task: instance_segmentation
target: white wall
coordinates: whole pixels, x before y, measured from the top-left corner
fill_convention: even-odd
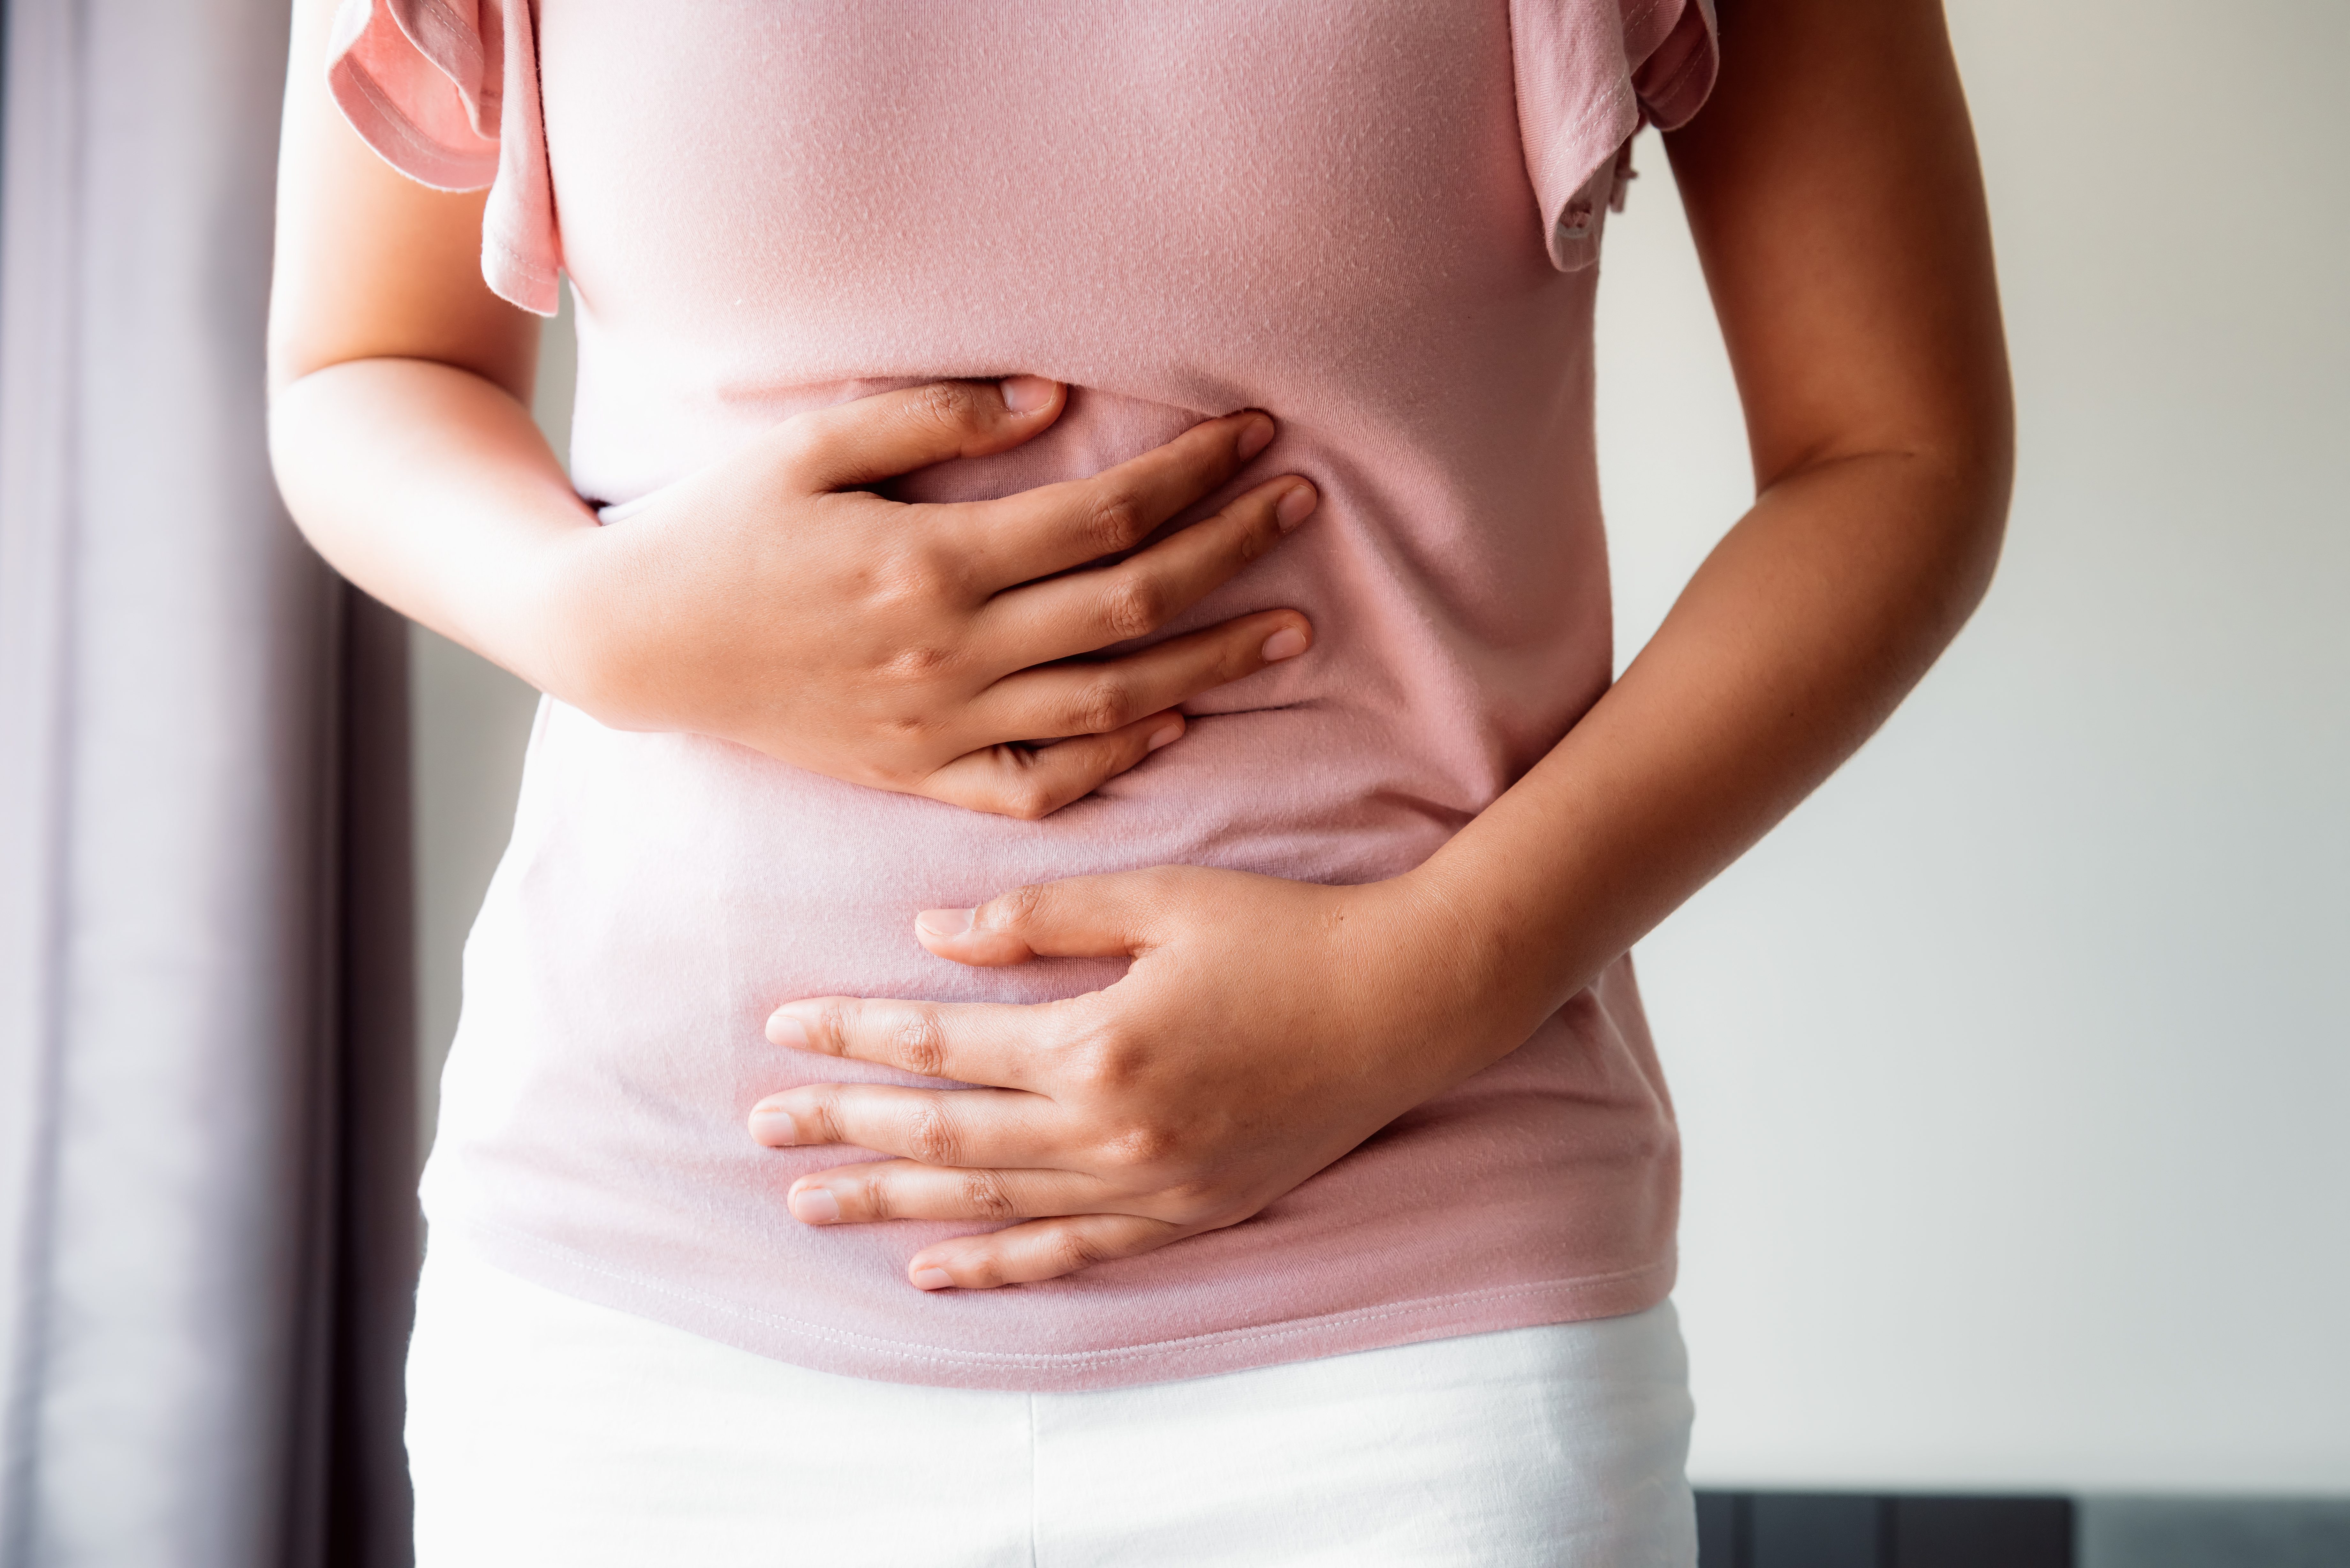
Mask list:
[[[1712,1482],[2350,1490],[2350,314],[2342,303],[2350,226],[2350,7],[2323,0],[1954,0],[1952,20],[1987,161],[2021,400],[2022,475],[2004,566],[1982,614],[1891,726],[1778,834],[1644,944],[1643,976],[1680,1103],[1689,1154],[1682,1302],[1701,1406],[1693,1470]],[[1750,492],[1736,405],[1660,151],[1648,145],[1631,211],[1610,227],[1603,301],[1603,442],[1626,657]]]
[[[1710,1483],[2350,1490],[2350,318],[2343,304],[2350,8],[2334,0],[1952,0],[1991,180],[2021,395],[2023,465],[2007,562],[1983,614],[1892,726],[1783,830],[1643,946],[1644,978],[1681,1104],[1690,1157],[1682,1302],[1702,1407],[1693,1469]],[[1631,212],[1611,223],[1603,302],[1603,431],[1619,595],[1619,644],[1629,654],[1749,493],[1738,412],[1660,151],[1645,145]],[[434,1060],[454,1018],[456,948],[504,835],[530,697],[515,681],[420,633],[415,659],[426,1044]]]

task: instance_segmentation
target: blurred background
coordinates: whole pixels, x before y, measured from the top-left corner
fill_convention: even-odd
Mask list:
[[[2342,280],[2350,237],[2350,6],[2334,0],[1950,0],[1991,197],[2019,395],[2022,466],[2005,564],[1984,610],[1886,731],[1775,835],[1643,944],[1638,960],[1688,1148],[1680,1302],[1700,1407],[1692,1476],[1712,1493],[1707,1568],[2054,1562],[1996,1546],[1929,1552],[1888,1500],[1918,1493],[2073,1499],[2067,1552],[2095,1568],[2256,1568],[2350,1563],[2350,317]],[[51,624],[42,589],[105,557],[152,588],[117,617],[178,616],[193,572],[169,543],[46,553],[25,517],[136,518],[180,506],[192,468],[264,497],[253,423],[223,321],[256,321],[261,283],[208,213],[265,201],[282,16],[255,0],[11,0],[0,502],[0,1267],[15,1283],[0,1305],[0,1564],[396,1561],[397,1455],[371,1438],[396,1393],[396,1334],[361,1321],[402,1266],[399,1218],[456,1016],[461,945],[508,830],[534,692],[437,637],[369,619],[276,536],[247,548],[265,587],[213,612],[241,670],[240,627],[295,627],[329,670],[230,738],[172,725],[187,669],[109,670]],[[1623,660],[1752,494],[1739,410],[1660,146],[1646,136],[1628,212],[1610,222],[1601,302],[1601,432]],[[192,835],[139,803],[249,795],[251,756],[318,753],[335,764],[270,809],[316,818],[285,864],[338,868],[255,928],[285,949],[323,941],[343,979],[293,1024],[183,982],[204,952],[148,929],[136,884],[109,903],[84,867],[115,857],[154,883]],[[140,742],[118,794],[129,826],[33,835],[70,816],[26,759],[63,732],[52,688]],[[186,198],[73,252],[108,192],[152,177],[120,106],[203,92],[234,109],[218,137],[177,141]],[[289,1243],[250,1239],[193,1257],[194,1215],[247,1214],[324,1169],[330,1202],[287,1209]],[[155,1106],[198,1106],[208,1136],[275,1148],[216,1193]],[[111,332],[137,367],[60,400],[41,367]],[[538,411],[561,449],[571,374],[567,317],[547,333]],[[416,1106],[398,1137],[346,1114],[355,1092]],[[161,380],[154,344],[208,353],[212,379]],[[78,453],[82,491],[44,468],[30,426]],[[362,1247],[317,1242],[372,1202],[389,1216]],[[369,888],[409,931],[354,924],[350,889]],[[208,1041],[179,1078],[155,1064],[182,1029]],[[74,957],[40,945],[62,909]]]

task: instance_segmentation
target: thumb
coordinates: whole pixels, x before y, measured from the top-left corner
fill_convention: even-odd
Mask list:
[[[1017,964],[1036,957],[1129,957],[1141,950],[1148,903],[1135,876],[1116,874],[1068,879],[1021,888],[972,909],[934,909],[922,912],[916,919],[917,937],[931,953],[968,965],[993,967]]]
[[[992,385],[974,381],[945,381],[886,392],[798,414],[776,426],[769,439],[797,461],[799,480],[810,493],[859,488],[952,459],[991,455],[1020,445],[1053,423],[1066,404],[1066,387],[1036,377],[1018,375]]]

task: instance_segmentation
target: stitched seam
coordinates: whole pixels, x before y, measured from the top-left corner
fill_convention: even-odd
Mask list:
[[[1568,182],[1559,170],[1568,157],[1581,157],[1581,140],[1586,132],[1606,117],[1629,107],[1637,113],[1637,99],[1627,76],[1616,81],[1606,97],[1596,103],[1568,127],[1560,144],[1546,161],[1545,172],[1554,185],[1564,186],[1567,195],[1577,190],[1598,167],[1598,161],[1593,161],[1585,171],[1585,179]],[[1555,224],[1558,213],[1545,214]]]
[[[1254,1330],[1224,1330],[1102,1350],[1056,1353],[960,1352],[830,1328],[639,1276],[592,1261],[558,1243],[490,1221],[460,1221],[461,1226],[501,1237],[558,1259],[586,1272],[746,1321],[783,1329],[808,1339],[883,1353],[906,1361],[1021,1370],[1053,1370],[1130,1361],[1191,1346],[1241,1345],[1292,1339],[1326,1330],[1408,1317],[1424,1317],[1448,1306],[1501,1302],[1565,1290],[1579,1291],[1649,1276],[1670,1266],[1663,1262],[1605,1273],[1418,1298],[1377,1308],[1357,1308]]]
[[[1644,0],[1641,4],[1622,16],[1619,26],[1619,39],[1623,33],[1630,31],[1648,19],[1666,0]],[[1682,0],[1683,5],[1690,0]]]
[[[526,280],[536,283],[554,283],[559,275],[559,272],[543,267],[500,237],[485,230],[484,235],[484,249],[495,252],[498,258],[524,275]]]
[[[1679,89],[1689,80],[1699,74],[1701,68],[1715,65],[1718,47],[1710,33],[1705,47],[1692,53],[1680,69],[1659,88],[1648,102],[1662,101]]]
[[[421,130],[369,71],[356,63],[346,60],[346,77],[380,118],[384,126],[400,144],[402,151],[427,155],[438,172],[459,173],[470,180],[486,153],[468,153],[447,145]],[[493,182],[494,179],[464,189],[480,190]]]

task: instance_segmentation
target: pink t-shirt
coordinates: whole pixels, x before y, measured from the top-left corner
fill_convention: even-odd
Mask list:
[[[1213,414],[1258,405],[1280,416],[1283,437],[1232,489],[1295,470],[1322,488],[1316,517],[1171,630],[1287,604],[1318,628],[1311,654],[1204,695],[1186,740],[1039,824],[842,784],[706,737],[617,732],[550,701],[535,728],[515,835],[466,951],[466,1000],[424,1195],[432,1224],[536,1281],[806,1366],[878,1379],[1034,1390],[1114,1386],[1648,1307],[1669,1289],[1678,1180],[1677,1134],[1627,961],[1619,961],[1507,1059],[1404,1117],[1249,1222],[1048,1284],[924,1295],[902,1277],[915,1250],[971,1225],[800,1226],[782,1203],[792,1179],[857,1151],[762,1149],[743,1131],[753,1103],[797,1081],[919,1079],[766,1045],[761,1023],[777,1002],[816,994],[1034,1002],[1099,987],[1119,970],[1096,961],[964,970],[916,944],[912,914],[1072,874],[1188,862],[1339,884],[1387,877],[1419,863],[1546,752],[1607,687],[1612,644],[1590,405],[1594,265],[1619,150],[1641,119],[1686,119],[1712,79],[1712,22],[1704,0],[946,0],[913,8],[859,0],[344,0],[330,79],[351,122],[390,161],[431,184],[490,188],[483,265],[494,289],[542,313],[569,275],[580,334],[573,473],[583,496],[623,504],[697,470],[787,414],[910,380],[1036,372],[1079,389],[1050,434],[1006,456],[934,468],[902,487],[913,498],[983,497],[1099,470]]]

